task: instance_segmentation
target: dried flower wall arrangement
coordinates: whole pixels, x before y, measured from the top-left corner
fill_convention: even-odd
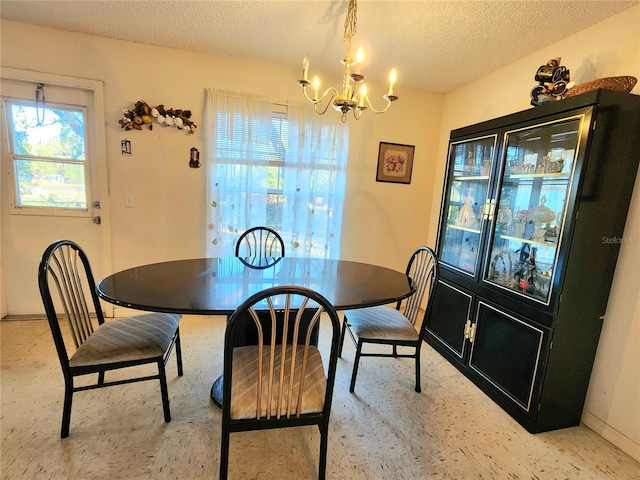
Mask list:
[[[195,132],[197,125],[190,120],[191,114],[191,110],[169,109],[165,109],[164,105],[159,105],[155,107],[150,107],[145,101],[138,101],[132,110],[126,109],[123,112],[123,116],[118,122],[122,128],[128,131],[133,129],[142,130],[143,126],[147,126],[152,131],[154,122],[164,126],[171,126],[191,134]]]

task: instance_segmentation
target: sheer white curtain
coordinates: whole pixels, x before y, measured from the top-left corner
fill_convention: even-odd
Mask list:
[[[349,146],[349,126],[340,122],[339,115],[320,117],[307,105],[302,106],[291,103],[288,107],[288,134],[285,161],[284,195],[286,200],[283,216],[284,231],[291,235],[292,256],[330,258],[339,259],[341,230],[346,180],[346,169]]]
[[[318,117],[309,106],[288,105],[285,112],[274,112],[274,102],[262,97],[226,91],[208,89],[206,93],[205,122],[205,151],[207,174],[207,254],[214,257],[233,256],[236,240],[244,230],[254,226],[268,226],[279,232],[285,243],[285,256],[332,258],[339,258],[342,217],[346,180],[346,167],[349,145],[349,125],[340,123],[339,116]]]
[[[269,135],[272,113],[272,102],[262,97],[221,90],[207,89],[205,109],[205,148],[207,179],[207,254],[214,257],[233,256],[236,241],[240,233],[251,227],[266,224],[267,180],[266,162],[261,157],[269,148],[270,140]]]

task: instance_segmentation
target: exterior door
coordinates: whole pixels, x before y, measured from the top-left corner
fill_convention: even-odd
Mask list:
[[[52,241],[63,238],[73,240],[83,247],[91,260],[95,276],[100,279],[111,261],[108,254],[106,223],[108,219],[105,178],[104,129],[102,102],[102,84],[98,82],[3,68],[1,84],[2,98],[0,116],[2,139],[1,169],[2,179],[0,190],[2,200],[1,215],[1,285],[2,301],[1,316],[40,314],[44,312],[37,284],[37,271],[40,258],[45,249]],[[38,116],[37,126],[32,127],[33,117],[34,110]],[[38,139],[24,138],[39,130]],[[65,128],[74,132],[60,131]]]

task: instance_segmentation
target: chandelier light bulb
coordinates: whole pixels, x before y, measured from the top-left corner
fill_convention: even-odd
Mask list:
[[[319,77],[317,76],[315,76],[313,80],[313,87],[315,92],[314,95],[314,99],[315,101],[318,97],[319,86],[320,84]]]

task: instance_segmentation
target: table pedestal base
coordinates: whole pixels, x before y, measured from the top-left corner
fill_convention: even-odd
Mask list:
[[[223,394],[223,377],[221,374],[215,381],[211,389],[210,397],[213,402],[218,408],[222,408]]]

